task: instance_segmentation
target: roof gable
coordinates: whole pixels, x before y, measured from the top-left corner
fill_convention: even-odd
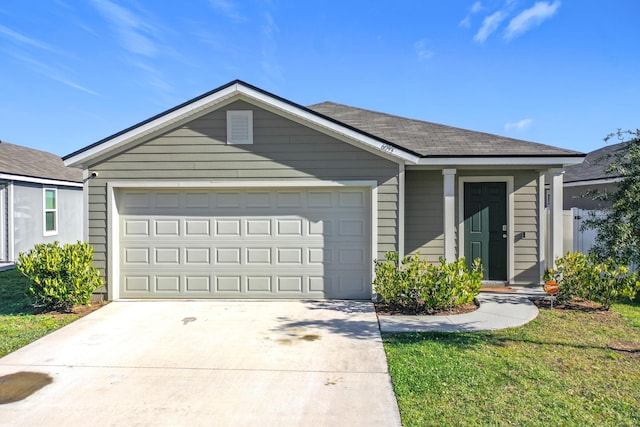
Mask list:
[[[76,168],[66,167],[60,157],[48,152],[25,147],[0,141],[0,174],[3,174],[28,178],[34,178],[65,181],[77,183],[82,182],[82,170]]]
[[[239,99],[254,103],[260,107],[282,115],[333,136],[338,136],[343,140],[368,147],[379,152],[381,156],[393,156],[399,161],[416,162],[420,157],[400,146],[391,147],[389,142],[313,111],[307,108],[252,86],[239,80],[235,80],[227,84],[186,102],[68,155],[63,157],[65,165],[85,166],[96,160],[122,150],[126,147],[167,131],[174,127],[187,122]]]

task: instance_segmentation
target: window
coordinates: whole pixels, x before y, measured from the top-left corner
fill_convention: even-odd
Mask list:
[[[227,110],[227,144],[253,144],[253,129],[252,110]]]
[[[57,190],[53,188],[44,188],[44,235],[53,235],[57,234]]]

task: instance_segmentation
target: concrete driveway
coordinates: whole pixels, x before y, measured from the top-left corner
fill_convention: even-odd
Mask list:
[[[44,385],[28,397],[12,403],[0,404],[0,425],[96,425],[283,426],[310,425],[389,426],[400,425],[399,414],[391,384],[376,317],[371,303],[350,301],[247,301],[136,301],[113,303],[5,357],[0,360],[0,387],[10,379],[39,378],[23,372],[39,372]]]

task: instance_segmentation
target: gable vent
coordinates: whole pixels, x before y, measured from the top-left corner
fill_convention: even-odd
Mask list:
[[[229,110],[227,113],[227,144],[253,144],[253,129],[252,110]]]

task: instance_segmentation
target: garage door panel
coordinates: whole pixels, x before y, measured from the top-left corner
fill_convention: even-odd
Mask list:
[[[180,292],[180,278],[178,274],[174,276],[155,276],[155,291],[158,292],[171,293],[176,294]]]
[[[216,254],[215,261],[216,264],[222,264],[238,266],[241,262],[241,258],[242,248],[238,247],[234,248],[214,248]]]
[[[210,221],[207,219],[185,219],[184,235],[188,237],[211,237],[211,232]]]
[[[198,264],[211,265],[211,257],[210,255],[211,251],[209,247],[188,247],[184,248],[185,258],[185,264],[189,265],[194,264]]]
[[[371,294],[370,195],[368,189],[344,189],[285,190],[152,191],[126,190],[120,196],[120,295],[125,298],[368,298]]]
[[[149,221],[141,219],[132,219],[124,222],[124,236],[149,236]]]
[[[160,237],[164,236],[169,237],[178,237],[180,234],[180,220],[176,219],[165,219],[167,220],[160,219],[156,219],[155,222],[155,235]]]
[[[216,293],[222,293],[229,292],[237,294],[241,292],[241,276],[216,276],[215,280],[216,286]]]

